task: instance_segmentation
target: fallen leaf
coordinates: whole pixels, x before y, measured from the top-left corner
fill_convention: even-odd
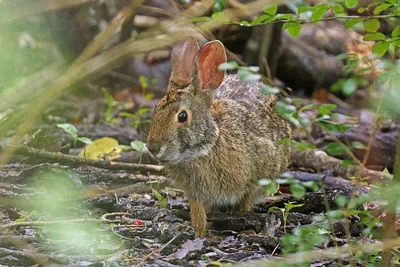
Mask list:
[[[120,155],[121,149],[120,149],[118,141],[112,138],[107,137],[103,137],[103,138],[95,140],[92,144],[88,145],[84,150],[83,149],[79,155],[79,157],[80,157],[88,159],[98,160],[102,160],[107,158],[108,160],[112,160],[120,157]]]

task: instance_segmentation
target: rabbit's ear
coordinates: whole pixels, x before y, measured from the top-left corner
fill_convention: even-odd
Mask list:
[[[197,41],[194,37],[188,37],[190,38],[174,46],[171,53],[171,66],[172,68],[170,80],[180,86],[184,86],[188,85],[192,81],[194,68],[194,59],[196,55],[199,50],[199,45]]]
[[[224,47],[222,43],[218,41],[211,41],[204,45],[200,50],[197,55],[196,60],[199,81],[203,90],[213,90],[219,87],[223,80],[225,75],[225,71],[218,70],[218,66],[223,63],[227,62],[227,59]]]

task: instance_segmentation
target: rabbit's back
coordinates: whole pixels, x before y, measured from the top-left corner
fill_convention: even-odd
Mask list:
[[[291,137],[291,129],[288,121],[277,114],[275,108],[276,97],[262,94],[260,90],[260,83],[241,81],[237,75],[228,75],[221,85],[216,91],[214,95],[214,103],[225,102],[231,102],[222,114],[223,119],[217,119],[219,129],[229,129],[228,133],[234,131],[242,132],[247,147],[251,156],[255,158],[267,155],[266,163],[261,164],[254,163],[259,166],[258,175],[267,175],[270,179],[278,176],[280,172],[284,171],[289,163],[290,155],[290,145],[281,145],[281,140],[286,139]],[[229,106],[234,107],[237,110],[230,110]]]
[[[250,110],[263,106],[275,100],[274,96],[265,95],[260,92],[260,83],[256,82],[247,81],[243,81],[239,79],[238,75],[227,75],[221,85],[215,91],[214,96],[214,100],[223,99],[228,99],[240,102],[244,105]]]

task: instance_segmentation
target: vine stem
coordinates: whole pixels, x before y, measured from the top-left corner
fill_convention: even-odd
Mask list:
[[[336,16],[324,17],[320,19],[315,20],[311,20],[297,19],[297,21],[295,21],[287,19],[271,21],[263,23],[261,23],[255,24],[258,25],[271,24],[278,23],[297,22],[301,24],[314,23],[323,21],[327,21],[343,19],[348,19],[346,20],[353,19],[367,20],[371,19],[398,18],[400,18],[400,15],[390,14],[386,14],[388,15],[380,15],[360,16],[349,15],[347,16]],[[254,26],[256,26],[255,25],[251,25]]]

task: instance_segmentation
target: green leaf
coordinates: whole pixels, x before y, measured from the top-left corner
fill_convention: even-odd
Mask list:
[[[280,92],[279,88],[273,87],[271,87],[265,84],[262,84],[260,89],[262,94],[267,95],[275,95],[279,93]]]
[[[235,61],[231,61],[223,63],[218,66],[218,70],[233,70],[238,68],[239,66],[237,62]]]
[[[277,101],[276,104],[276,110],[279,115],[288,114],[296,112],[296,107],[292,105],[287,104],[281,101]]]
[[[141,85],[141,88],[146,89],[148,88],[148,82],[146,77],[142,75],[139,76],[139,81]]]
[[[282,20],[291,20],[295,17],[293,15],[289,14],[278,14],[274,17],[277,19]]]
[[[90,138],[84,137],[80,137],[76,139],[84,143],[89,145],[93,143],[93,142]]]
[[[246,68],[252,72],[259,72],[260,68],[261,67],[255,66],[249,66]]]
[[[303,197],[305,195],[306,191],[305,187],[300,184],[294,183],[296,184],[291,184],[289,188],[290,188],[290,190],[294,197],[298,198],[299,199]]]
[[[261,75],[252,73],[250,72],[242,72],[238,71],[238,75],[240,79],[240,80],[245,81],[259,81],[261,79]]]
[[[163,197],[157,190],[153,189],[152,190],[152,191],[158,202],[158,206],[161,208],[166,208],[167,204],[167,198]]]
[[[353,94],[356,91],[357,87],[357,81],[354,79],[348,79],[343,82],[343,84],[342,91],[345,96],[349,96]]]
[[[294,204],[297,202],[293,202],[289,201],[288,203],[284,203],[285,209],[287,214],[289,214],[290,211],[294,208],[296,208],[304,206],[304,204]]]
[[[331,6],[332,11],[336,13],[343,13],[344,11],[344,9],[342,5],[338,4],[333,4],[335,5]]]
[[[315,104],[309,104],[305,106],[300,108],[298,112],[299,113],[300,113],[307,110],[314,109],[318,106]]]
[[[385,35],[379,32],[374,32],[376,33],[368,33],[364,36],[363,40],[366,41],[374,41],[385,40]]]
[[[345,6],[350,9],[356,7],[358,3],[358,0],[345,0]]]
[[[261,15],[259,16],[250,23],[251,26],[254,26],[271,19],[271,16],[269,15],[263,14],[265,15]]]
[[[361,7],[357,9],[358,14],[359,13],[363,13],[366,9],[365,7]]]
[[[71,124],[65,123],[61,124],[57,124],[57,127],[62,129],[66,132],[70,134],[74,139],[76,139],[78,135],[78,132],[75,126]]]
[[[343,215],[343,211],[339,210],[333,210],[326,212],[327,217],[332,218],[330,219],[335,219],[335,220],[343,218],[344,214]]]
[[[313,19],[311,20],[318,20],[322,18],[324,16],[328,9],[328,5],[326,4],[321,4],[316,6],[315,6],[314,10],[313,10],[311,18]]]
[[[387,51],[389,47],[389,43],[385,41],[381,41],[376,43],[375,44],[372,49],[372,52],[378,56],[379,57],[383,56]]]
[[[225,1],[226,0],[213,0],[214,4],[213,2],[213,7],[214,11],[222,11],[224,9]]]
[[[351,18],[353,19],[349,19],[345,24],[345,28],[349,28],[357,24],[363,20],[359,18]]]
[[[144,142],[137,140],[133,141],[130,144],[133,149],[141,153],[143,153],[146,149],[146,144]]]
[[[315,215],[314,217],[313,215],[313,220],[316,222],[322,222],[326,220],[326,217],[323,215]]]
[[[380,14],[382,11],[386,10],[391,7],[393,6],[393,4],[383,3],[379,5],[375,8],[374,13],[376,15]]]
[[[108,92],[106,88],[101,88],[102,91],[108,106],[111,107],[113,107],[117,105],[117,103],[114,98],[110,92]]]
[[[308,6],[301,6],[299,7],[298,8],[297,13],[300,14],[306,12],[315,10],[314,9],[314,7]]]
[[[189,20],[189,22],[194,23],[199,22],[210,21],[211,19],[210,17],[202,16],[204,17],[200,17],[194,18]]]
[[[26,218],[19,218],[14,221],[17,223],[26,222],[27,221]]]
[[[376,32],[380,27],[380,23],[378,19],[371,19],[366,21],[365,20],[364,25],[365,29],[369,32]]]
[[[269,14],[267,15],[275,16],[277,12],[277,8],[278,8],[277,4],[273,4],[263,9],[264,13]]]
[[[212,17],[212,19],[219,22],[228,23],[230,22],[229,18],[222,12],[217,12],[213,13],[211,17]]]
[[[396,40],[398,41],[392,41],[391,44],[396,47],[400,47],[400,40]]]
[[[276,210],[280,210],[282,213],[283,215],[285,211],[285,209],[284,208],[280,208],[276,206],[273,206],[268,209],[267,213],[270,213]]]
[[[302,182],[301,184],[307,188],[309,188],[314,191],[318,191],[319,189],[319,188],[316,182],[314,181],[308,181],[306,182]]]
[[[347,203],[347,198],[345,196],[341,195],[340,195],[336,197],[335,201],[338,207],[343,208]]]
[[[391,35],[392,37],[396,37],[400,36],[400,25],[398,25],[398,27],[397,25],[393,31],[392,31]]]
[[[341,155],[345,153],[345,150],[342,144],[338,142],[331,142],[333,143],[329,143],[326,147],[326,150],[329,155],[336,156]]]
[[[314,149],[316,148],[315,145],[311,144],[312,143],[302,142],[297,142],[296,140],[292,140],[291,142],[291,146],[297,150],[298,151],[303,151],[309,149]]]
[[[336,108],[336,105],[334,104],[323,104],[318,107],[318,109],[319,113],[323,115],[328,115],[330,114],[332,110]]]
[[[267,187],[266,188],[266,193],[269,195],[273,195],[278,192],[279,188],[279,184],[274,180],[268,179],[261,179],[258,181],[259,185]]]
[[[367,148],[365,145],[358,141],[355,141],[351,143],[352,147],[357,149],[364,150]]]
[[[354,165],[354,161],[351,159],[344,159],[346,160],[342,160],[342,162],[341,162],[344,167],[346,167]]]
[[[283,25],[283,29],[288,31],[288,32],[291,36],[295,38],[300,34],[301,30],[302,27],[300,23],[296,22],[288,22]]]

